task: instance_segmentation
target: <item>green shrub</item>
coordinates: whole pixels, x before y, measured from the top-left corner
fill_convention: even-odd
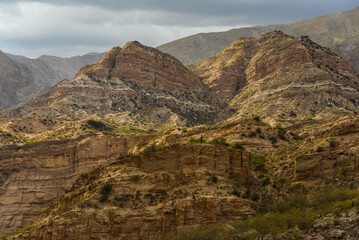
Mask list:
[[[315,119],[311,118],[307,118],[303,121],[313,121]]]
[[[226,139],[222,137],[220,138],[215,138],[207,142],[210,144],[216,144],[223,145],[229,147],[230,145],[226,140]]]
[[[259,155],[251,155],[253,154],[250,155],[249,164],[252,166],[257,170],[263,170],[265,166],[265,156]]]
[[[206,142],[201,134],[200,138],[196,138],[192,137],[188,140],[192,143],[205,143]]]

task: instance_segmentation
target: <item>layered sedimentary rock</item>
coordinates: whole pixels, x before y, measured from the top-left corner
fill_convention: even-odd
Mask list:
[[[79,174],[100,166],[106,165],[121,156],[124,155],[140,141],[151,137],[130,137],[124,138],[105,136],[98,136],[88,135],[74,139],[46,141],[24,145],[8,145],[0,148],[0,230],[1,233],[9,232],[30,223],[40,212],[44,207],[48,206],[50,202],[64,193],[64,189],[72,184],[72,182]]]
[[[205,144],[186,144],[169,148],[160,152],[147,153],[124,159],[106,168],[97,170],[85,177],[78,179],[71,189],[48,209],[46,214],[35,223],[33,228],[14,238],[19,239],[81,239],[85,238],[94,239],[149,239],[172,231],[181,230],[228,220],[237,220],[249,215],[253,214],[249,200],[240,198],[232,194],[234,185],[245,181],[251,174],[248,167],[248,153],[238,150],[229,150],[225,147]],[[104,200],[104,185],[112,185]],[[93,189],[90,194],[87,189]]]
[[[57,116],[64,114],[76,118],[81,118],[87,115],[94,114],[103,115],[118,112],[126,112],[137,113],[159,122],[165,122],[174,118],[182,119],[190,123],[201,122],[209,120],[214,108],[210,103],[214,101],[206,85],[176,59],[155,49],[144,46],[137,42],[130,42],[124,48],[114,47],[98,63],[83,67],[72,81],[64,81],[54,87],[45,94],[35,99],[24,106],[8,113],[8,116],[40,115]]]
[[[339,184],[344,186],[355,183],[359,172],[359,147],[358,149],[359,124],[355,115],[349,115],[327,120],[308,122],[301,124],[290,126],[291,131],[296,131],[302,135],[305,139],[289,145],[284,145],[270,154],[270,171],[274,176],[289,179],[294,183],[298,182],[307,183],[324,181],[333,184]]]
[[[348,62],[334,54],[329,49],[324,48],[313,42],[307,37],[294,38],[279,31],[274,31],[257,38],[240,38],[223,51],[194,67],[196,71],[213,90],[223,95],[229,103],[229,108],[238,110],[237,117],[249,117],[256,114],[281,121],[281,119],[287,120],[312,117],[330,117],[337,114],[353,111],[358,111],[359,85],[359,77],[351,71]]]

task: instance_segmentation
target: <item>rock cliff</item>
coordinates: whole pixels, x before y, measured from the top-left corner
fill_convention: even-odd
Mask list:
[[[0,232],[3,233],[9,232],[30,223],[39,214],[42,209],[46,207],[56,198],[60,196],[64,193],[65,188],[71,186],[72,182],[79,174],[114,161],[119,157],[128,153],[137,143],[151,137],[120,137],[85,135],[76,139],[72,139],[47,141],[23,145],[8,145],[0,147]]]
[[[31,229],[16,237],[16,239],[79,239],[83,238],[100,239],[149,239],[172,231],[181,230],[214,223],[221,221],[241,219],[246,216],[253,214],[249,200],[238,197],[232,194],[235,185],[245,181],[250,175],[248,163],[249,154],[240,150],[229,150],[225,147],[205,144],[186,144],[170,147],[163,151],[146,153],[120,160],[105,168],[99,169],[79,178],[68,192],[46,210],[41,218],[28,229]]]

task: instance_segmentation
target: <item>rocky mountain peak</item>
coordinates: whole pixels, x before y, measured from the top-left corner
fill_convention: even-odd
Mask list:
[[[278,113],[278,116],[290,115],[298,117],[313,117],[319,114],[330,115],[338,110],[339,112],[357,111],[356,99],[358,98],[359,82],[358,76],[350,70],[349,63],[326,48],[315,43],[305,36],[295,38],[278,31],[272,31],[258,38],[239,38],[223,51],[207,59],[201,64],[194,66],[194,70],[212,90],[218,94],[222,94],[224,101],[230,101],[230,106],[239,110],[241,116],[253,115],[253,109],[257,110],[259,114],[272,118]],[[302,116],[295,114],[299,106],[304,108],[300,111]]]
[[[189,70],[179,61],[171,55],[163,53],[158,50],[133,41],[126,44],[123,48],[117,47],[112,48],[100,61],[94,64],[84,66],[73,80],[61,82],[45,94],[28,103],[26,107],[20,107],[16,114],[25,115],[34,113],[42,115],[64,114],[68,116],[79,118],[92,114],[104,115],[116,112],[125,112],[138,113],[144,116],[152,116],[155,120],[163,123],[170,119],[180,119],[185,122],[195,122],[207,120],[215,108],[210,103],[214,100],[207,86],[193,73]]]

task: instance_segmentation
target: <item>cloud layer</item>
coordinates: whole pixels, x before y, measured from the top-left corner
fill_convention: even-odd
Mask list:
[[[92,51],[103,52],[116,45],[124,45],[127,41],[136,40],[148,45],[155,46],[183,37],[200,32],[221,31],[236,27],[282,23],[287,23],[303,19],[350,9],[356,6],[356,0],[315,0],[290,1],[278,0],[182,0],[133,0],[129,1],[107,0],[64,0],[60,1],[42,0],[33,1],[29,0],[1,0],[0,5],[0,49],[7,52],[34,57],[44,54],[62,56],[70,56],[87,53]]]

